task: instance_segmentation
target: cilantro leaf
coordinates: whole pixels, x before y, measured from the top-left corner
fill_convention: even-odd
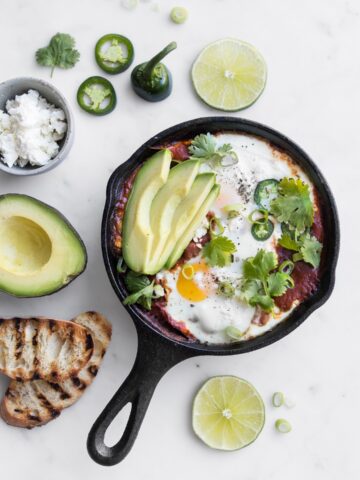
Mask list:
[[[230,166],[236,164],[238,160],[237,156],[231,144],[224,144],[218,148],[217,144],[216,137],[208,132],[207,134],[198,134],[192,141],[189,150],[192,159],[200,160],[204,162],[209,162],[213,168]]]
[[[288,233],[283,233],[281,237],[278,241],[279,245],[289,250],[295,251],[298,252],[300,248],[299,242],[292,238],[290,234]]]
[[[272,297],[280,296],[284,294],[289,286],[293,285],[290,280],[291,276],[287,273],[278,271],[273,273],[269,275],[267,282],[267,286],[269,294]]]
[[[51,77],[56,66],[65,69],[73,67],[78,61],[80,57],[80,53],[75,48],[75,41],[73,37],[67,34],[62,33],[58,33],[52,37],[48,46],[38,49],[35,54],[36,60],[40,65],[52,67],[51,74]]]
[[[124,279],[127,290],[132,293],[137,292],[142,289],[146,287],[151,283],[149,279],[146,275],[129,270]]]
[[[280,222],[285,222],[292,226],[300,232],[304,231],[306,227],[311,227],[314,215],[312,202],[310,196],[309,186],[300,179],[288,178],[283,178],[278,185],[278,194],[277,198],[273,199],[270,206],[271,212],[277,219]]]
[[[124,280],[126,287],[130,293],[123,301],[124,305],[129,305],[137,303],[147,310],[151,310],[152,301],[154,288],[154,281],[150,282],[149,278],[145,275],[129,270],[125,276]]]
[[[255,257],[250,257],[243,261],[243,273],[245,278],[249,280],[260,280],[261,282],[265,282],[270,272],[277,267],[277,260],[276,256],[274,252],[267,252],[261,248]]]
[[[303,241],[303,243],[300,249],[300,252],[304,261],[310,264],[316,269],[320,264],[322,245],[314,236],[306,235]]]
[[[236,248],[234,243],[228,238],[224,236],[216,236],[209,241],[204,247],[202,251],[202,255],[211,266],[216,266],[223,267],[231,263],[231,258],[232,254],[236,252]]]
[[[271,312],[275,305],[273,297],[280,296],[284,294],[288,288],[295,286],[290,274],[280,271],[275,271],[278,266],[277,256],[272,252],[268,252],[262,249],[258,251],[255,257],[250,257],[244,260],[243,265],[243,281],[241,287],[240,298],[252,306],[257,306],[266,312]]]
[[[124,299],[123,304],[126,305],[130,305],[136,303],[140,304],[142,306],[147,310],[151,310],[152,298],[153,293],[154,281],[147,286],[131,294]]]

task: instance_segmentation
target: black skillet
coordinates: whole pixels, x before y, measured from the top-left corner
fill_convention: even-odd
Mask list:
[[[162,376],[172,367],[185,359],[201,355],[230,355],[244,353],[264,347],[284,337],[300,325],[308,316],[328,299],[334,286],[336,265],[338,256],[340,235],[336,206],[330,189],[318,168],[303,150],[283,135],[263,125],[243,119],[228,117],[208,117],[185,122],[168,129],[153,137],[137,150],[129,159],[115,170],[108,183],[107,196],[102,225],[102,247],[105,265],[112,285],[121,302],[127,293],[116,271],[116,260],[110,250],[110,218],[122,184],[134,169],[153,153],[152,148],[179,140],[192,138],[199,133],[229,131],[252,134],[268,141],[288,154],[302,167],[317,188],[323,211],[325,236],[324,255],[325,259],[320,286],[316,293],[296,308],[286,320],[261,336],[246,341],[222,345],[207,345],[190,342],[172,329],[147,318],[137,306],[125,306],[136,326],[138,337],[138,351],[134,365],[129,375],[95,422],[89,434],[87,445],[90,456],[99,464],[110,466],[118,463],[128,454],[134,443],[155,388]],[[108,447],[104,442],[105,432],[119,411],[130,401],[132,410],[122,437],[114,446]]]

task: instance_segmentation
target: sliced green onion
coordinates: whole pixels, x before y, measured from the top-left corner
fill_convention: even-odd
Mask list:
[[[225,332],[227,336],[234,340],[239,340],[243,337],[244,333],[242,332],[237,328],[233,326],[229,326],[225,328]]]
[[[249,214],[248,219],[252,224],[264,223],[265,222],[268,220],[269,213],[267,210],[263,209],[257,209],[255,210]],[[256,219],[254,219],[255,214],[256,215],[260,215],[260,217]]]
[[[243,205],[239,203],[234,203],[236,204],[231,204],[225,205],[222,209],[227,215],[229,219],[235,218],[239,216],[240,216],[241,212],[243,209]]]
[[[153,293],[153,298],[158,298],[163,297],[165,293],[164,289],[161,285],[157,284],[154,286]]]
[[[230,167],[236,165],[238,162],[238,157],[236,153],[234,152],[230,152],[224,156],[222,156],[219,162],[221,167]]]
[[[126,271],[127,267],[122,256],[120,256],[117,263],[117,267],[116,268],[118,273],[124,273]]]
[[[275,423],[275,427],[279,433],[289,433],[292,429],[292,427],[290,423],[285,419],[277,419]]]
[[[173,22],[177,24],[181,24],[185,22],[187,20],[188,16],[188,12],[186,8],[182,7],[173,7],[170,13],[170,17]]]
[[[212,238],[220,235],[224,232],[224,228],[219,218],[217,217],[213,217],[210,221],[210,234]]]
[[[274,407],[279,407],[283,405],[285,400],[284,394],[281,392],[275,392],[272,397],[272,403]]]
[[[193,265],[189,264],[187,264],[182,267],[181,273],[186,280],[192,280],[194,276],[195,272]]]
[[[289,260],[286,260],[280,265],[279,270],[282,273],[286,273],[290,275],[292,272],[294,268],[294,264],[293,262]]]
[[[229,298],[233,297],[235,293],[235,289],[233,285],[229,282],[228,281],[224,281],[224,282],[219,283],[218,287],[219,293],[228,298]]]
[[[295,253],[292,257],[292,258],[294,262],[301,261],[303,258],[301,253],[299,252],[297,253]]]

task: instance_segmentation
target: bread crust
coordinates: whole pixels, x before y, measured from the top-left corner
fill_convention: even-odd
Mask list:
[[[91,336],[93,347],[90,358],[80,371],[65,380],[49,381],[38,379],[29,381],[13,380],[12,379],[0,405],[0,415],[6,423],[13,426],[31,429],[36,426],[41,426],[58,417],[63,409],[67,408],[76,402],[83,394],[87,387],[91,384],[97,373],[110,341],[112,332],[111,325],[105,317],[96,312],[85,312],[74,318],[70,323],[85,329],[87,333]]]

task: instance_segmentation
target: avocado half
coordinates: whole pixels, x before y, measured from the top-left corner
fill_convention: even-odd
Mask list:
[[[64,287],[84,271],[87,261],[87,255],[85,246],[79,235],[62,214],[52,207],[30,196],[18,194],[6,194],[0,196],[0,290],[18,297],[36,297],[51,294]]]

